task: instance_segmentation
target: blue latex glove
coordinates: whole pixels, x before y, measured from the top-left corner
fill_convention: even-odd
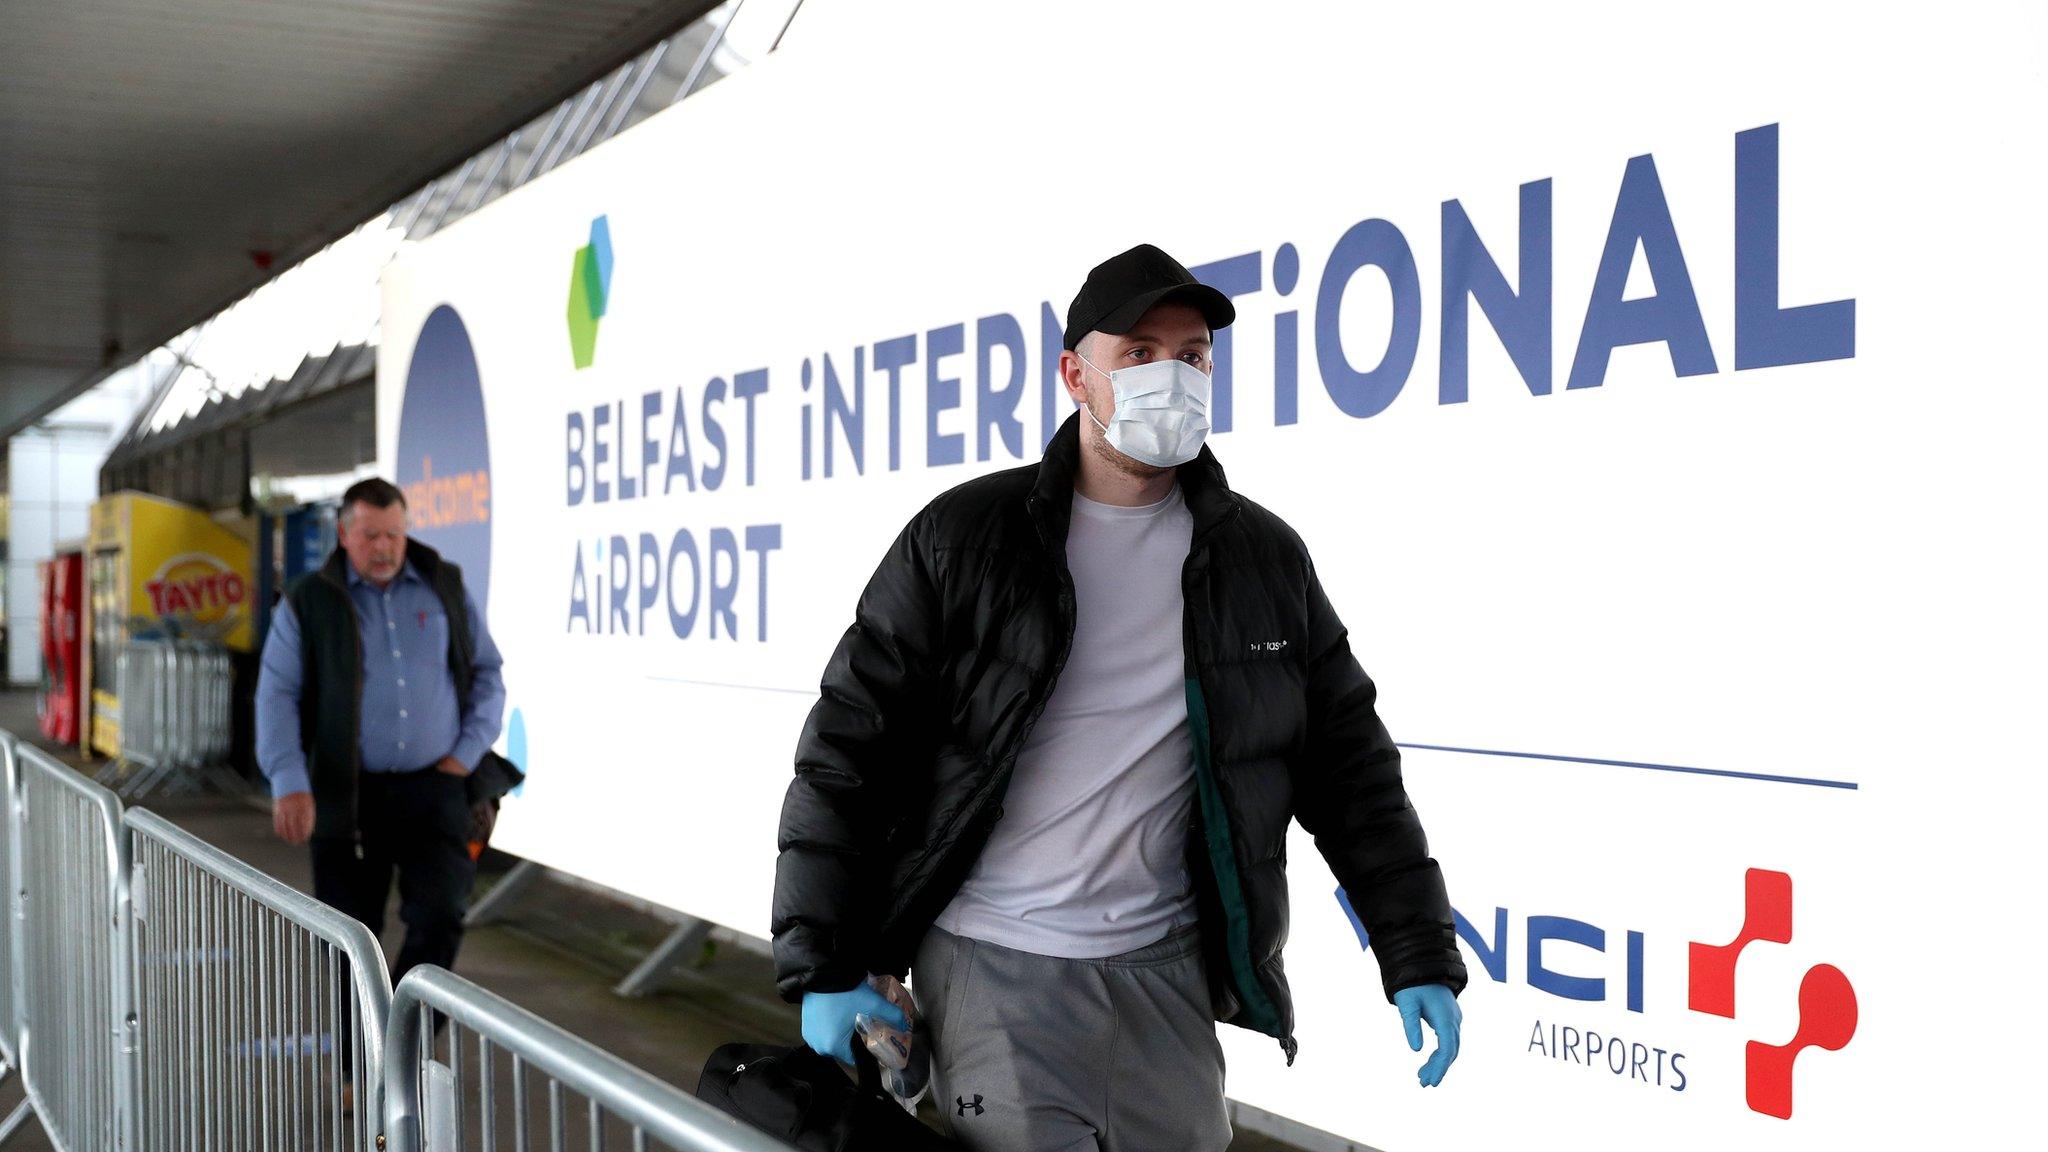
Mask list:
[[[908,1029],[907,1021],[901,1009],[868,984],[863,983],[855,988],[841,992],[808,992],[802,1000],[802,1037],[812,1050],[851,1065],[854,1059],[851,1045],[854,1032],[854,1018],[857,1013],[863,1013],[901,1029]]]
[[[1418,1079],[1423,1087],[1438,1086],[1458,1054],[1462,1011],[1452,991],[1446,985],[1432,984],[1401,989],[1394,994],[1394,1002],[1400,1012],[1410,1051],[1420,1051],[1423,1043],[1422,1023],[1425,1019],[1437,1036],[1438,1046],[1418,1072]],[[808,1022],[808,1000],[806,1004]]]

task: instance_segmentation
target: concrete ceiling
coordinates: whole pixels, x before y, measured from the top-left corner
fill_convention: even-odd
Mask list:
[[[0,4],[0,439],[11,434],[389,206],[652,43],[716,6],[707,0],[7,0]]]

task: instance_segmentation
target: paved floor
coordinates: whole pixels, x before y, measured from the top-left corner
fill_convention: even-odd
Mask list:
[[[792,1044],[799,1033],[797,1010],[775,998],[768,959],[751,949],[713,941],[692,965],[673,971],[655,994],[631,1000],[611,990],[666,934],[664,920],[580,887],[548,879],[521,896],[507,919],[469,931],[458,967],[463,976],[661,1078],[691,1089],[705,1059],[717,1045],[737,1040]],[[304,849],[287,846],[272,836],[267,810],[243,799],[203,798],[140,802],[199,837],[303,891],[310,891],[310,866]],[[0,727],[24,737],[36,732],[33,697],[25,692],[0,692]],[[20,1152],[52,1146],[33,1121],[3,1151]],[[1289,1146],[1243,1132],[1231,1152],[1283,1152]],[[488,857],[478,895],[498,881],[514,860]],[[22,1098],[18,1075],[0,1082],[0,1116]],[[387,956],[395,954],[400,939],[395,912],[384,942]],[[509,1106],[509,1068],[499,1066],[501,1111]],[[568,1125],[573,1131],[582,1112],[572,1109]]]

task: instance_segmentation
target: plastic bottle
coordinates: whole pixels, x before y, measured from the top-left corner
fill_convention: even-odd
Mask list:
[[[902,1011],[909,1026],[904,1030],[864,1013],[857,1013],[854,1021],[856,1031],[879,1066],[884,1086],[909,1108],[929,1084],[930,1042],[910,993],[894,976],[870,976],[868,983]]]

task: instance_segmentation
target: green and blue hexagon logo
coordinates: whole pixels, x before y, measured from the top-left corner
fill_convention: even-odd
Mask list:
[[[571,349],[576,370],[587,369],[594,361],[599,324],[606,311],[613,264],[613,252],[609,234],[608,217],[600,215],[592,221],[589,243],[577,250],[573,264],[567,313]]]

